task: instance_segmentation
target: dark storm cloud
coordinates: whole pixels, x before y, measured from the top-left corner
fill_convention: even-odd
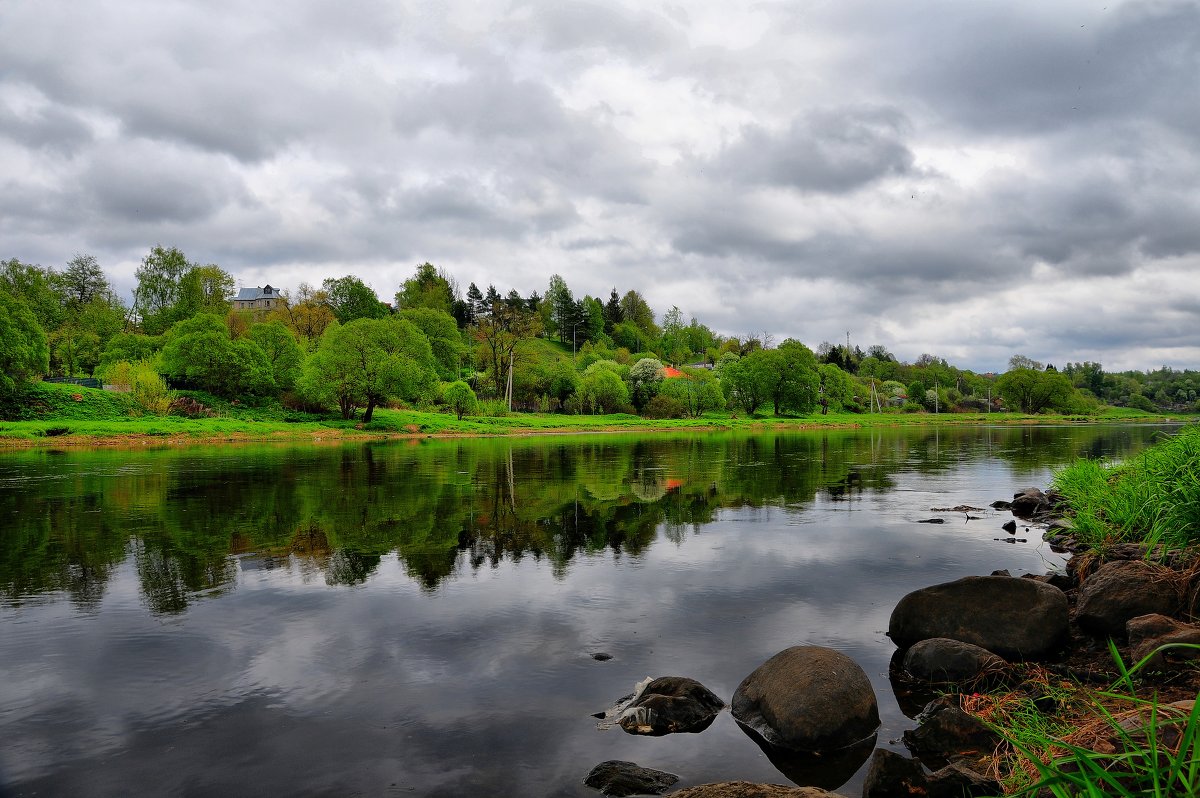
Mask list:
[[[716,175],[736,183],[771,185],[807,191],[838,193],[852,191],[884,176],[904,174],[912,168],[913,156],[903,139],[909,126],[903,115],[892,108],[838,108],[813,111],[795,118],[787,130],[776,134],[754,124],[743,130],[740,140],[725,149],[707,165]]]
[[[48,149],[63,155],[70,155],[92,140],[93,136],[90,126],[71,110],[55,106],[41,108],[28,114],[18,114],[10,105],[0,102],[0,138],[8,138],[14,142],[30,149]]]

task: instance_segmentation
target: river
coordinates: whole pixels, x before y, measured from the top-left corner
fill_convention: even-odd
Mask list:
[[[989,503],[1028,485],[1047,486],[1053,469],[1079,456],[1123,458],[1152,442],[1163,426],[1064,426],[908,428],[757,435],[709,434],[416,441],[330,446],[227,446],[150,450],[0,452],[0,795],[464,795],[597,796],[581,779],[600,761],[620,758],[680,775],[680,786],[729,779],[786,783],[790,777],[857,795],[863,774],[855,761],[819,772],[768,758],[725,711],[705,732],[650,738],[597,728],[594,717],[647,676],[680,675],[697,679],[728,701],[741,679],[775,652],[797,643],[831,646],[854,658],[873,680],[883,720],[876,745],[897,750],[901,731],[911,726],[887,679],[894,647],[884,633],[895,602],[914,588],[996,569],[1042,573],[1064,562],[1040,541],[1040,530],[1019,528],[1013,543]],[[934,510],[963,504],[985,509],[968,513]]]

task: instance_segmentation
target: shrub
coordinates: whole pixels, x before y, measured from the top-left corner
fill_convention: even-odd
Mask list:
[[[107,369],[105,380],[118,390],[128,392],[142,411],[159,416],[166,415],[170,410],[175,394],[168,389],[165,381],[148,361],[143,360],[133,363],[122,361],[114,364]]]
[[[687,410],[681,401],[665,395],[659,394],[650,399],[643,408],[643,414],[646,418],[657,419],[673,419],[684,418],[687,414]]]
[[[444,384],[442,391],[442,399],[456,415],[457,419],[461,420],[464,415],[473,414],[477,411],[478,403],[476,395],[467,383],[460,381]]]

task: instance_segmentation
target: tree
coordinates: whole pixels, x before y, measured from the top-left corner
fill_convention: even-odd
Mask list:
[[[658,392],[659,387],[663,381],[663,375],[664,367],[662,362],[653,358],[645,358],[636,362],[630,369],[630,376],[631,398],[634,405],[640,412],[645,406]]]
[[[249,328],[248,337],[263,353],[270,365],[274,383],[279,390],[291,390],[299,377],[304,357],[303,352],[293,333],[282,323],[278,321],[256,323]]]
[[[785,412],[800,414],[810,413],[816,406],[819,383],[815,356],[805,345],[792,339],[786,339],[777,349],[754,352],[746,357],[756,364],[761,359],[769,397],[773,403],[775,415]]]
[[[682,312],[677,306],[673,306],[663,317],[662,324],[662,332],[659,347],[664,358],[671,363],[678,364],[682,363],[689,352]]]
[[[636,290],[629,290],[620,301],[622,320],[637,327],[648,341],[656,341],[661,333],[655,324],[654,313],[643,297]]]
[[[604,306],[604,332],[611,336],[613,333],[613,328],[624,320],[624,316],[620,304],[620,299],[614,286],[611,291],[609,300]]]
[[[49,350],[47,336],[30,309],[6,291],[0,291],[0,399],[5,395],[12,396],[25,383],[34,377],[45,373],[49,365]]]
[[[725,399],[715,375],[709,369],[695,369],[683,367],[684,377],[664,379],[659,388],[659,395],[668,397],[679,402],[692,417],[698,418],[705,412],[719,409],[725,405]]]
[[[112,366],[119,362],[136,363],[142,361],[152,361],[162,348],[164,342],[162,336],[148,336],[136,333],[117,333],[111,337],[105,346],[93,371],[94,375],[101,380],[107,381],[107,373]]]
[[[220,396],[233,397],[244,395],[270,395],[276,387],[271,365],[261,348],[250,340],[232,340],[224,320],[215,314],[203,313],[179,322],[167,333],[159,361],[160,370],[172,382],[210,392]]]
[[[549,317],[550,323],[547,327],[549,332],[556,333],[560,341],[570,340],[573,332],[573,325],[578,322],[576,305],[571,291],[562,277],[557,274],[553,274],[550,279],[549,286],[544,301],[549,307]]]
[[[110,294],[111,290],[97,259],[93,255],[77,254],[68,262],[64,271],[57,276],[57,283],[67,305],[72,308],[81,308],[96,299]]]
[[[427,307],[421,307],[401,311],[399,316],[415,325],[428,339],[433,353],[439,378],[445,381],[453,381],[459,377],[464,356],[467,352],[467,348],[459,331],[456,320],[445,312]]]
[[[467,326],[474,323],[478,317],[486,314],[489,309],[485,308],[483,294],[473,281],[469,286],[466,296],[466,300],[469,310]]]
[[[1037,413],[1047,409],[1065,409],[1075,394],[1074,389],[1069,379],[1061,373],[1050,371],[1040,371],[1030,368],[1017,368],[1003,374],[997,379],[996,388],[1008,406],[1028,414]]]
[[[376,406],[392,399],[413,400],[429,389],[434,381],[435,361],[428,340],[411,322],[403,319],[374,319],[360,318],[343,325],[333,325],[326,332],[317,351],[306,364],[300,386],[303,395],[320,403],[335,401],[344,419],[350,419],[358,407],[364,408],[363,421],[370,422]]]
[[[471,335],[477,343],[476,354],[482,369],[492,378],[495,396],[507,395],[506,386],[514,368],[519,348],[522,343],[539,335],[542,329],[539,315],[524,309],[511,307],[497,300],[488,315],[477,319]],[[489,292],[494,294],[494,287],[489,287]]]
[[[5,291],[13,298],[21,302],[33,315],[38,324],[45,333],[54,330],[62,323],[64,316],[64,303],[54,284],[53,273],[36,265],[25,264],[14,258],[0,264],[0,291]]]
[[[181,305],[184,298],[183,278],[194,267],[179,249],[155,245],[136,270],[137,284],[134,296],[134,313],[139,318],[143,331],[151,336],[163,333],[174,323],[187,315]]]
[[[597,361],[586,369],[580,379],[577,392],[583,412],[594,413],[612,413],[627,407],[630,400],[628,389],[620,374],[620,366],[612,361]]]
[[[194,265],[185,273],[181,283],[181,298],[175,316],[179,318],[185,318],[198,313],[227,314],[231,308],[229,298],[234,293],[235,282],[232,276],[214,264],[203,265]]]
[[[455,413],[458,420],[462,419],[464,415],[475,413],[477,409],[477,397],[468,384],[462,381],[455,381],[444,386],[442,390],[442,399]]]
[[[853,397],[853,390],[851,377],[835,365],[830,363],[820,365],[818,370],[820,381],[820,403],[823,415],[827,414],[828,410],[831,405],[837,410],[842,410]]]
[[[328,302],[328,294],[323,290],[314,290],[309,284],[301,282],[294,296],[285,291],[281,296],[281,300],[267,316],[267,320],[277,320],[282,322],[294,333],[304,349],[310,351],[316,346],[324,332],[335,319]]]
[[[766,401],[770,393],[774,368],[761,349],[741,358],[734,356],[729,359],[722,358],[719,375],[724,392],[732,403],[751,415]]]
[[[1022,354],[1014,354],[1009,360],[1008,367],[1010,371],[1023,369],[1041,371],[1045,368],[1043,364]]]
[[[328,306],[339,323],[344,325],[351,321],[362,318],[380,319],[387,315],[387,307],[379,300],[374,291],[356,276],[349,275],[339,278],[326,278],[322,284]]]
[[[395,296],[396,310],[424,308],[440,311],[452,316],[456,302],[459,298],[459,289],[455,280],[442,270],[427,262],[417,266],[414,276],[403,283],[400,290]]]

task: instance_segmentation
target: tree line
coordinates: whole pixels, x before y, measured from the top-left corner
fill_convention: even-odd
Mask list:
[[[81,253],[56,270],[11,259],[0,266],[0,397],[11,406],[25,386],[42,377],[92,377],[130,393],[149,412],[188,411],[173,391],[191,390],[248,402],[280,401],[291,408],[371,421],[375,408],[395,404],[448,409],[458,415],[511,410],[572,413],[635,413],[656,417],[699,416],[710,411],[791,416],[830,412],[1093,411],[1102,403],[1141,409],[1196,410],[1200,375],[1193,371],[1105,372],[1099,363],[1069,363],[1061,370],[1015,354],[1003,375],[978,374],[926,353],[912,363],[902,362],[880,344],[863,349],[824,341],[814,350],[791,337],[777,343],[765,332],[723,337],[675,305],[658,316],[638,290],[611,291],[608,297],[576,296],[562,276],[552,274],[543,294],[468,285],[464,292],[451,274],[428,263],[420,264],[386,304],[359,276],[347,275],[283,291],[271,308],[234,309],[234,277],[216,265],[191,262],[179,249],[156,246],[141,260],[130,304],[118,297],[95,257]]]

